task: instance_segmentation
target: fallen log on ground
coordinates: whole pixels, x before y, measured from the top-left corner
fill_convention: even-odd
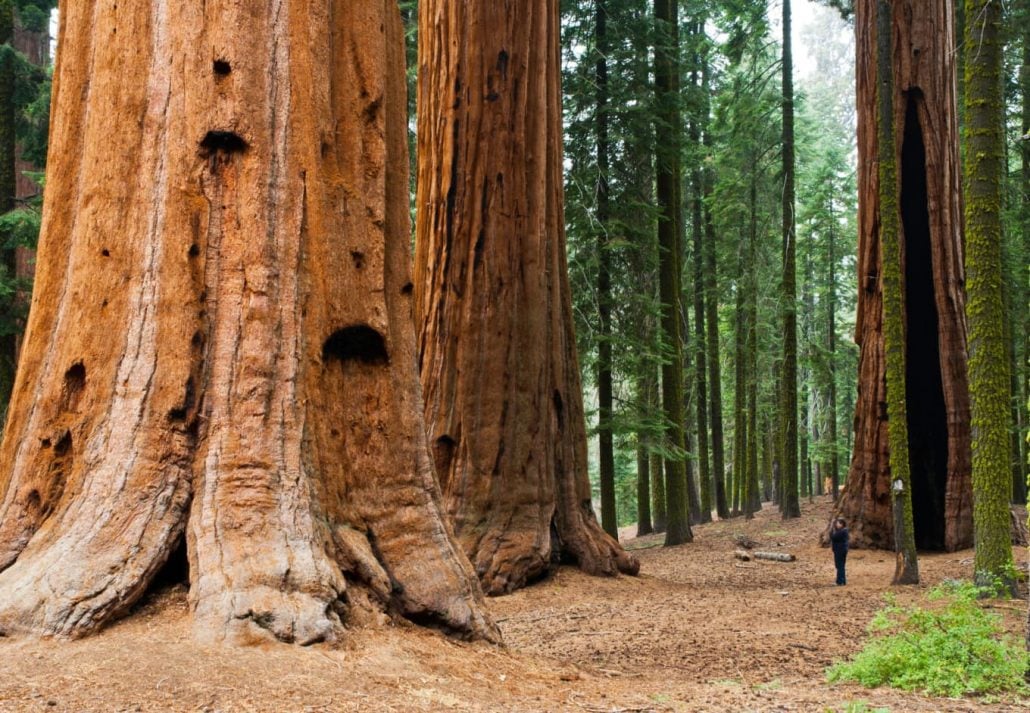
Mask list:
[[[752,559],[757,559],[784,562],[792,562],[796,561],[796,557],[792,554],[787,553],[767,552],[749,552],[739,549],[734,552],[735,558],[746,562]]]

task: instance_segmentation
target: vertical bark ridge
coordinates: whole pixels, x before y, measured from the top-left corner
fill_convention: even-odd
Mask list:
[[[87,85],[96,103],[116,110],[67,131],[55,129],[51,157],[55,176],[75,176],[84,183],[78,204],[49,200],[40,256],[40,285],[26,337],[24,374],[48,399],[21,388],[0,453],[0,472],[12,471],[6,498],[37,467],[31,449],[74,453],[55,511],[0,580],[0,629],[75,636],[89,633],[133,604],[186,529],[196,636],[235,643],[276,640],[303,644],[340,637],[344,621],[369,621],[381,610],[471,637],[499,638],[481,606],[481,589],[444,520],[421,415],[411,311],[402,35],[396,8],[386,1],[301,3],[279,0],[263,10],[222,0],[179,4],[154,1],[99,8],[96,18],[62,12],[62,38],[73,55],[82,47],[71,40],[118,30],[117,39],[100,46],[89,72],[62,59],[55,127],[65,126]],[[70,410],[66,440],[43,430],[54,407]],[[145,82],[125,83],[122,74],[142,55],[151,70]],[[10,529],[4,517],[0,551],[12,550]],[[125,339],[111,338],[111,324],[124,328]],[[17,449],[11,433],[30,433]],[[70,230],[67,260],[60,241]]]
[[[488,593],[506,593],[546,574],[561,557],[573,560],[594,575],[636,570],[636,562],[600,529],[592,512],[586,468],[586,439],[567,278],[561,196],[561,131],[557,7],[553,0],[525,0],[512,6],[483,2],[456,4],[432,1],[420,5],[419,137],[421,150],[416,251],[416,322],[419,332],[419,355],[429,438],[455,532]]]

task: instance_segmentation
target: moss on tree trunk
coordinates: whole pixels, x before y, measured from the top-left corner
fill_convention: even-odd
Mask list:
[[[1009,422],[1010,384],[1004,323],[1001,216],[1004,170],[1004,101],[1002,87],[1002,59],[1001,4],[986,0],[966,0],[966,23],[963,47],[965,66],[964,188],[966,237],[967,310],[969,329],[969,381],[972,421],[972,473],[976,553],[974,567],[977,580],[986,585],[997,577],[1013,588],[1009,505],[1011,494]]]

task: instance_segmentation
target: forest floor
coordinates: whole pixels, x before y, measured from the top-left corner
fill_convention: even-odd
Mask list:
[[[206,713],[380,711],[804,711],[889,710],[895,713],[913,711],[1027,711],[1028,702],[930,698],[888,690],[825,683],[824,667],[861,649],[867,623],[881,604],[893,571],[892,553],[854,550],[849,557],[849,585],[836,588],[831,554],[816,542],[831,513],[828,501],[803,504],[803,518],[785,524],[769,506],[751,522],[738,519],[694,528],[695,543],[665,550],[658,536],[625,541],[641,558],[641,577],[597,580],[566,567],[546,581],[488,604],[504,633],[506,647],[462,643],[408,625],[357,631],[339,648],[274,646],[234,650],[193,645],[183,586],[158,593],[126,619],[94,639],[75,642],[0,639],[0,711],[202,711]],[[912,601],[942,579],[971,577],[972,551],[921,557],[924,586],[895,589],[902,601]],[[796,553],[797,563],[735,562],[733,537],[745,533],[766,549]],[[1025,601],[994,603],[1010,631],[1021,636],[1026,617]]]

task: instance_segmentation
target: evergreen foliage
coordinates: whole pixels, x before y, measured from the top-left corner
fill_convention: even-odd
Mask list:
[[[57,5],[56,0],[0,0],[0,133],[0,254],[3,258],[0,262],[0,406],[5,407],[13,384],[17,338],[23,328],[31,290],[30,280],[17,275],[15,251],[18,247],[34,247],[38,238],[40,195],[21,201],[16,198],[17,180],[16,160],[20,152],[21,158],[42,169],[46,158],[51,82],[49,68],[36,66],[15,48],[16,32],[43,33],[48,31],[50,12]]]

